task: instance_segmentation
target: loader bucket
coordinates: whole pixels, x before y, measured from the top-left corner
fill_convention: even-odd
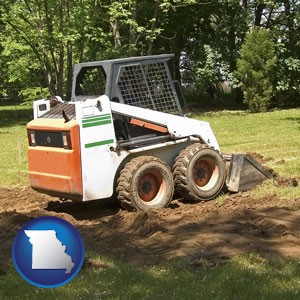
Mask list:
[[[229,159],[229,168],[226,183],[228,190],[232,192],[240,192],[248,190],[261,183],[267,179],[272,179],[273,177],[272,173],[270,172],[249,154],[233,154],[224,158],[228,161]]]

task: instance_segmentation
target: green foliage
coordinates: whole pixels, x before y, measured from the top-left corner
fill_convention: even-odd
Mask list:
[[[170,10],[174,10],[178,6],[190,5],[196,1],[191,0],[177,1],[139,1],[135,0],[111,1],[97,1],[83,0],[79,1],[63,0],[20,0],[16,1],[2,0],[0,10],[0,22],[2,26],[0,30],[0,63],[5,71],[0,73],[1,85],[6,86],[10,85],[19,86],[20,90],[39,86],[48,88],[51,95],[56,94],[62,96],[70,96],[71,80],[74,62],[88,61],[142,54],[151,54],[153,50],[153,43],[163,30],[162,23]]]
[[[3,45],[3,50],[0,54],[0,64],[3,74],[0,78],[1,85],[0,83],[1,94],[11,99],[13,103],[23,101],[33,100],[37,98],[27,98],[28,91],[34,89],[41,91],[40,83],[38,79],[39,69],[39,64],[32,54],[29,46],[20,43],[8,36],[3,39],[2,47]]]
[[[196,93],[209,95],[209,99],[220,100],[218,88],[224,80],[231,82],[233,87],[237,87],[234,74],[237,68],[237,63],[246,34],[255,26],[267,29],[272,33],[276,46],[277,65],[273,72],[265,73],[260,85],[268,86],[262,91],[253,87],[245,90],[246,102],[255,103],[251,110],[267,110],[269,100],[272,95],[272,104],[283,106],[292,102],[299,106],[300,92],[299,74],[300,30],[300,1],[250,0],[245,1],[227,0],[124,0],[120,1],[114,0],[93,1],[87,0],[74,1],[68,0],[2,0],[0,8],[0,91],[6,93],[9,86],[17,90],[17,94],[22,94],[24,89],[41,87],[49,90],[48,94],[58,94],[69,98],[70,94],[73,65],[78,62],[98,60],[128,56],[145,55],[164,53],[174,53],[175,57],[172,66],[172,73],[179,80],[193,88]],[[236,95],[242,94],[238,88]]]
[[[204,45],[204,54],[205,58],[202,65],[199,63],[197,64],[195,72],[198,79],[198,83],[203,86],[202,87],[202,88],[209,85],[210,84],[217,85],[221,80],[221,75],[219,62],[221,57],[220,54],[215,51],[208,45]]]
[[[198,6],[186,7],[183,14],[191,16],[185,23],[185,27],[178,25],[177,34],[181,33],[183,38],[188,37],[184,44],[183,42],[185,56],[181,65],[183,82],[187,83],[192,87],[199,91],[199,94],[208,93],[210,101],[215,100],[221,101],[217,93],[223,81],[232,81],[239,49],[244,35],[247,30],[247,18],[246,13],[238,1],[216,1],[198,3]],[[185,17],[180,15],[179,18]]]
[[[245,102],[249,107],[251,112],[261,112],[266,111],[269,106],[273,92],[272,76],[275,69],[277,59],[275,52],[275,44],[272,40],[269,32],[266,30],[255,28],[252,32],[247,35],[245,42],[242,46],[241,51],[241,57],[237,63],[237,70],[235,74],[242,84]]]
[[[300,70],[300,57],[293,56],[284,44],[280,43],[277,47],[278,58],[278,62],[276,70],[277,83],[276,86],[276,96],[278,104],[282,106],[282,105],[286,104],[292,106],[296,105],[300,103],[300,76],[299,78]]]
[[[30,108],[32,105],[34,100],[47,98],[49,91],[47,88],[35,87],[31,87],[33,88],[25,88],[22,90],[22,94],[21,96],[23,100],[22,103],[22,105],[30,105]]]

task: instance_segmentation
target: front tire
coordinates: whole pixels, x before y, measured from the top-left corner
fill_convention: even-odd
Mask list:
[[[195,143],[183,149],[176,159],[173,169],[174,180],[176,192],[182,197],[186,199],[194,202],[211,200],[217,196],[223,187],[225,182],[226,172],[225,164],[221,155],[216,151],[206,145]]]
[[[117,197],[121,204],[121,206],[129,210],[135,209],[138,210],[146,211],[150,209],[155,209],[167,207],[172,199],[174,191],[174,184],[171,170],[167,164],[158,158],[150,156],[139,156],[141,157],[134,158],[126,164],[120,174],[117,184]]]

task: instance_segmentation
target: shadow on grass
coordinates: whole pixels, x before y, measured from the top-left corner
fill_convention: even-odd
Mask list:
[[[300,124],[300,117],[289,117],[285,118],[282,120],[286,120],[297,123],[299,126]],[[300,130],[300,125],[299,128]]]
[[[204,263],[197,271],[191,270],[186,264],[178,261],[152,268],[141,266],[113,263],[111,267],[103,265],[97,270],[82,270],[72,282],[60,288],[54,289],[41,289],[30,285],[20,278],[12,268],[9,275],[4,277],[0,283],[2,299],[18,299],[17,294],[23,299],[208,299],[266,299],[279,300],[286,299],[293,300],[299,299],[299,288],[296,281],[299,270],[299,264],[291,262],[288,267],[282,262],[274,263],[253,255],[243,258],[249,266],[243,265],[242,261],[231,261],[224,265],[217,267],[210,266]],[[255,271],[255,265],[259,267]]]
[[[31,106],[0,106],[0,127],[2,128],[6,127],[10,127],[18,125],[26,125],[29,121],[33,119],[33,110]]]

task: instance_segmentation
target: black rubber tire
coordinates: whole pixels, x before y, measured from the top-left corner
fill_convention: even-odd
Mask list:
[[[174,184],[171,170],[167,164],[158,158],[151,156],[140,156],[133,159],[126,164],[120,173],[120,175],[117,181],[117,197],[120,202],[122,207],[128,210],[139,210],[146,211],[150,209],[155,209],[167,207],[172,199],[174,191]]]
[[[211,200],[217,196],[221,190],[223,188],[226,176],[226,169],[224,160],[220,154],[212,148],[200,143],[196,143],[186,147],[184,150],[182,150],[176,159],[173,168],[173,173],[176,192],[182,197],[188,200],[195,202]]]

